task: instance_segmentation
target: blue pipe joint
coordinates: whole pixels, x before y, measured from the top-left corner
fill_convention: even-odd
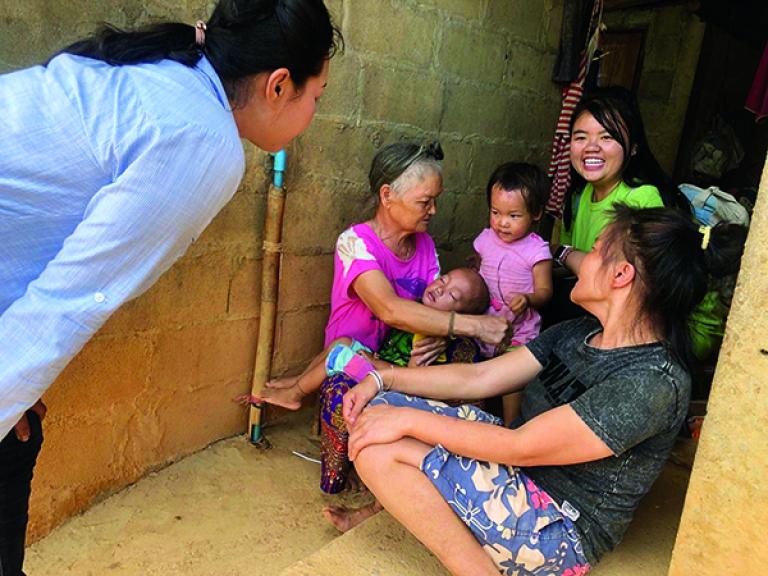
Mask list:
[[[261,429],[260,425],[256,424],[251,426],[250,443],[256,444],[260,442],[262,438]]]
[[[283,177],[287,162],[287,154],[285,150],[281,150],[276,153],[272,153],[273,159],[273,185],[278,188],[283,188]]]

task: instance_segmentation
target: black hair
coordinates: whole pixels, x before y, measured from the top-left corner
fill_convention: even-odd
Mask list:
[[[369,181],[371,192],[378,197],[381,187],[386,184],[392,185],[411,167],[422,166],[431,171],[442,174],[442,168],[439,163],[444,157],[442,149],[438,141],[422,145],[410,142],[397,142],[383,147],[374,155],[369,173]]]
[[[721,277],[737,273],[747,234],[747,228],[736,224],[721,223],[711,228],[700,227],[687,215],[679,210],[666,208],[632,208],[618,202],[613,208],[613,222],[606,228],[602,238],[601,252],[608,262],[622,257],[635,267],[640,288],[640,314],[660,330],[663,337],[682,364],[690,369],[693,360],[688,322],[689,316],[705,295],[710,277]],[[703,249],[706,233],[709,240]]]
[[[589,93],[577,104],[572,115],[570,128],[572,133],[575,122],[585,112],[589,112],[621,146],[624,153],[624,161],[620,178],[632,188],[644,185],[653,185],[658,189],[665,207],[677,208],[691,215],[690,203],[662,168],[651,151],[647,139],[644,125],[636,99],[630,91],[624,88],[616,86],[597,89]],[[571,184],[565,198],[563,213],[563,222],[566,228],[570,229],[573,217],[572,197],[575,192],[583,189],[586,183],[571,165]]]
[[[520,190],[528,211],[534,219],[541,215],[550,193],[550,181],[538,167],[528,163],[507,162],[497,167],[491,175],[486,187],[488,206],[491,207],[492,188],[498,184],[504,191]]]
[[[210,62],[223,84],[230,102],[235,106],[244,104],[248,98],[248,80],[254,75],[284,67],[290,71],[292,82],[300,90],[309,78],[320,74],[325,60],[332,57],[336,51],[343,48],[343,39],[340,31],[333,23],[323,0],[219,0],[206,26],[204,46],[198,46],[195,41],[195,26],[181,23],[162,23],[147,26],[134,31],[124,31],[107,24],[91,36],[69,45],[60,52],[101,60],[113,65],[148,63],[169,59],[193,68],[204,53]]]
[[[490,305],[490,295],[489,290],[484,278],[480,275],[478,271],[468,267],[462,267],[453,270],[460,270],[468,274],[473,277],[479,290],[477,295],[471,302],[469,307],[464,310],[456,310],[457,312],[469,314],[484,314],[488,309]]]

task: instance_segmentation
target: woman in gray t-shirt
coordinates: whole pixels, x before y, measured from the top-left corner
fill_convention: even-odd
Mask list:
[[[387,510],[433,551],[453,574],[512,573],[582,575],[621,539],[640,500],[658,475],[685,417],[690,391],[687,316],[705,292],[708,270],[738,267],[746,230],[732,225],[699,228],[678,211],[662,208],[634,209],[618,204],[614,220],[585,257],[571,298],[594,316],[556,325],[526,346],[481,364],[391,370],[367,377],[344,398],[344,414],[350,430],[349,452],[362,478]],[[420,398],[487,398],[524,389],[522,413],[509,430],[498,419],[472,406],[453,407]],[[377,379],[390,391],[377,396]]]

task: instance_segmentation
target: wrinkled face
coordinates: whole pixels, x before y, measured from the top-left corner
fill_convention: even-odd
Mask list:
[[[571,292],[570,297],[573,302],[590,311],[591,303],[602,301],[606,298],[610,288],[611,266],[605,259],[602,252],[604,232],[595,242],[590,252],[586,254],[580,265],[577,282]]]
[[[277,102],[270,106],[266,105],[263,97],[257,97],[255,93],[245,105],[233,111],[240,136],[267,152],[276,152],[284,148],[308,127],[316,111],[316,105],[327,84],[329,63],[326,59],[320,75],[309,78],[299,91],[290,79],[280,84]],[[261,86],[256,78],[252,81],[254,93]]]
[[[492,187],[490,213],[490,227],[503,242],[510,243],[520,239],[527,235],[533,225],[534,219],[527,208],[525,200],[520,190],[505,190],[497,184]]]
[[[436,200],[442,192],[442,176],[436,173],[429,173],[405,189],[399,195],[391,194],[386,207],[391,218],[399,225],[402,230],[409,232],[426,232],[429,222],[436,212]]]
[[[475,300],[478,296],[479,288],[473,283],[480,280],[472,277],[465,271],[458,269],[445,273],[426,287],[421,303],[431,308],[446,311],[465,312],[474,308]]]
[[[571,163],[578,174],[599,189],[612,189],[621,180],[625,155],[621,144],[611,136],[607,130],[588,112],[584,112],[575,120],[571,137],[570,152]]]

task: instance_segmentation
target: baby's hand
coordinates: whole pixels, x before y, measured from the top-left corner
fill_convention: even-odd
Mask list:
[[[507,301],[510,311],[517,316],[521,314],[528,308],[530,303],[526,294],[515,293],[507,295]]]

